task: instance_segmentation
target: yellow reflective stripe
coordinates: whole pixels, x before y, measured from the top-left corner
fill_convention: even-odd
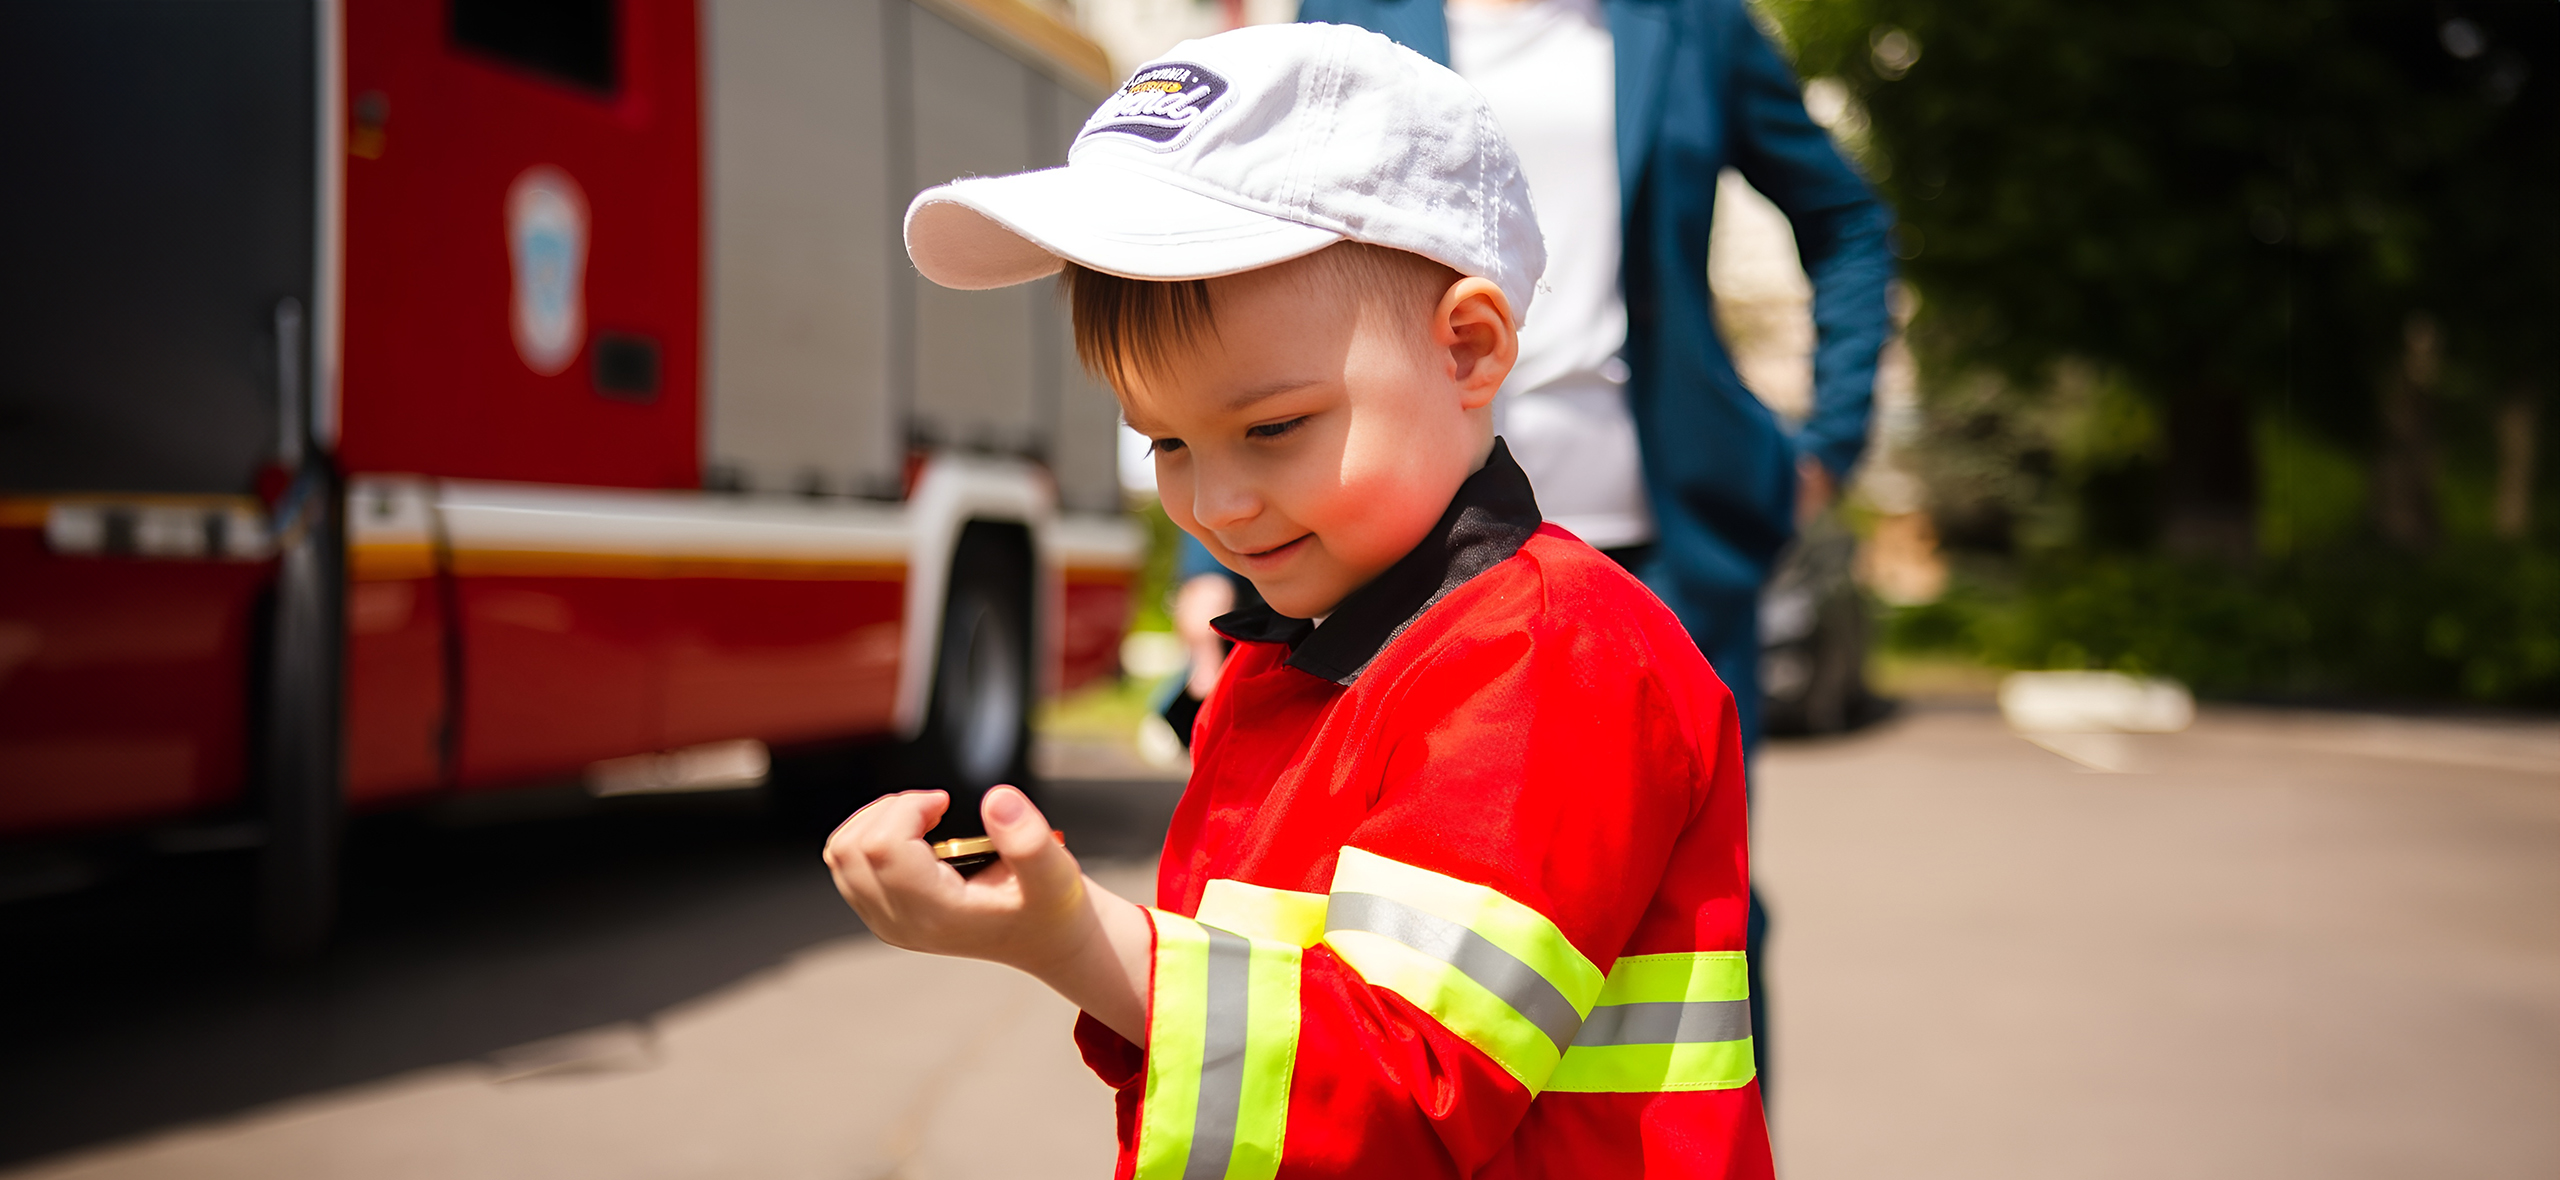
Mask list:
[[[1547,1085],[1547,1091],[1640,1093],[1738,1088],[1757,1076],[1747,1009],[1747,959],[1742,952],[1724,951],[1625,956],[1612,965],[1598,1003],[1589,1014],[1579,1039],[1565,1051]]]
[[[1250,995],[1245,1064],[1235,1124],[1234,1149],[1226,1175],[1230,1180],[1270,1180],[1276,1175],[1284,1146],[1301,1013],[1302,947],[1292,942],[1254,937],[1249,972]]]
[[[1155,913],[1155,996],[1147,1005],[1147,1091],[1137,1120],[1137,1176],[1179,1178],[1190,1159],[1190,1132],[1201,1108],[1201,1051],[1208,1027],[1208,933],[1197,921],[1156,909]]]
[[[1574,1047],[1568,1050],[1547,1082],[1546,1093],[1634,1093],[1734,1089],[1748,1083],[1757,1075],[1751,1038],[1734,1041]]]
[[[1603,983],[1603,973],[1543,914],[1490,888],[1398,862],[1355,847],[1342,849],[1331,893],[1376,893],[1461,925],[1520,960],[1543,976],[1580,1011],[1588,1011]]]
[[[1255,938],[1175,914],[1152,911],[1157,931],[1147,1073],[1138,1137],[1136,1174],[1145,1180],[1266,1180],[1275,1175],[1285,1140],[1290,1085],[1298,1036],[1301,948],[1275,939]]]
[[[1342,850],[1326,920],[1325,943],[1368,983],[1396,993],[1483,1052],[1534,1093],[1542,1087],[1601,988],[1602,974],[1545,916],[1493,889],[1394,861],[1356,848]]]
[[[1555,1043],[1546,1034],[1499,997],[1451,965],[1384,936],[1353,930],[1335,930],[1327,933],[1324,943],[1366,982],[1401,996],[1453,1033],[1475,1046],[1535,1093],[1561,1058]]]
[[[1622,956],[1611,967],[1597,1002],[1602,1005],[1648,1002],[1692,1002],[1748,999],[1746,953],[1739,951],[1725,951]]]
[[[1146,1079],[1138,1130],[1136,1175],[1147,1180],[1171,1180],[1184,1175],[1195,1127],[1206,1024],[1208,940],[1205,931],[1196,921],[1160,910],[1151,912],[1156,931],[1148,1035]]]
[[[1305,948],[1322,941],[1327,895],[1269,888],[1229,879],[1213,879],[1207,883],[1198,911],[1197,920],[1253,938],[1274,940]]]

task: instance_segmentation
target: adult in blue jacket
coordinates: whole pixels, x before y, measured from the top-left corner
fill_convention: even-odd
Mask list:
[[[1829,498],[1858,458],[1866,439],[1878,353],[1888,334],[1889,215],[1805,109],[1798,81],[1737,0],[1582,0],[1588,27],[1565,24],[1525,30],[1500,51],[1529,67],[1509,74],[1549,93],[1507,96],[1463,60],[1454,63],[1483,89],[1518,142],[1510,111],[1544,112],[1576,100],[1573,88],[1611,71],[1624,333],[1616,370],[1641,457],[1643,504],[1651,510],[1651,545],[1632,550],[1638,572],[1674,610],[1735,695],[1747,743],[1759,735],[1758,600],[1762,589],[1801,512]],[[1787,216],[1812,287],[1816,343],[1812,413],[1791,432],[1742,384],[1717,334],[1706,267],[1718,175],[1732,166]],[[1486,0],[1452,14],[1440,0],[1302,0],[1299,19],[1366,26],[1444,64],[1452,64],[1451,20],[1481,14]],[[1551,224],[1577,206],[1545,191],[1530,144],[1520,144],[1552,248],[1572,228]],[[1582,66],[1560,54],[1568,54],[1558,30],[1606,47]],[[1760,954],[1756,897],[1751,958],[1756,977]],[[1555,258],[1551,277],[1572,260]]]
[[[1747,739],[1757,736],[1757,601],[1776,558],[1795,532],[1800,478],[1836,488],[1857,461],[1867,436],[1877,356],[1890,330],[1885,291],[1892,274],[1888,214],[1805,109],[1798,81],[1737,0],[1600,0],[1614,48],[1615,137],[1623,233],[1626,395],[1636,426],[1656,541],[1640,573],[1677,613],[1736,696]],[[1812,413],[1791,433],[1742,383],[1716,331],[1706,262],[1718,175],[1732,166],[1787,216],[1811,284],[1816,338]],[[1303,0],[1298,19],[1358,25],[1382,33],[1445,65],[1450,61],[1450,33],[1441,0]]]

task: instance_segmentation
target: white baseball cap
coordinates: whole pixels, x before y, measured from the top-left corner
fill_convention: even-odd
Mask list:
[[[941,285],[965,290],[1004,287],[1055,274],[1067,259],[1094,270],[1145,281],[1211,278],[1266,267],[1348,239],[1408,251],[1500,285],[1523,321],[1547,257],[1522,169],[1483,97],[1457,74],[1382,36],[1350,25],[1294,24],[1250,27],[1184,43],[1138,69],[1086,122],[1062,167],[1005,176],[961,179],[919,193],[906,213],[905,242],[917,270]]]

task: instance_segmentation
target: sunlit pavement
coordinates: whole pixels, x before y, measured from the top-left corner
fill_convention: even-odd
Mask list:
[[[19,1175],[218,1177],[990,1177],[1109,1174],[1112,1153],[1110,1096],[1079,1063],[1067,1034],[1073,1011],[1037,984],[1000,967],[917,956],[873,943],[827,885],[813,833],[778,829],[738,798],[702,797],[504,823],[361,835],[351,853],[349,928],[323,964],[277,974],[236,949],[245,864],[175,865],[99,893],[0,911],[0,945],[37,950],[53,967],[0,956],[0,1150]],[[1155,849],[1178,782],[1056,783],[1049,810],[1106,882],[1147,897]]]
[[[991,965],[939,962],[851,939],[813,948],[751,978],[638,1021],[269,1106],[226,1120],[169,1131],[32,1168],[21,1175],[124,1177],[931,1177],[1108,1176],[1112,1161],[1110,1096],[1079,1063],[1065,1031],[1073,1010],[1031,980]]]
[[[1798,1177],[2560,1177],[2560,729],[2212,709],[2181,735],[2125,738],[2136,774],[2095,774],[2015,737],[1987,710],[1919,714],[1846,741],[1774,748],[1764,761],[1756,863],[1772,906],[1773,1116],[1783,1172]]]
[[[2551,1177],[2560,1168],[2560,729],[2212,709],[2186,734],[2124,739],[2099,760],[2137,773],[2097,774],[2013,735],[1986,709],[1920,709],[1850,739],[1772,745],[1762,759],[1756,858],[1773,912],[1771,1080],[1782,1171],[1794,1177]],[[588,857],[575,881],[537,873],[509,879],[535,902],[379,903],[321,983],[215,970],[211,999],[187,999],[180,984],[136,985],[132,1021],[95,1002],[0,1070],[0,1109],[93,1129],[8,1135],[23,1177],[1096,1177],[1109,1174],[1109,1097],[1074,1059],[1065,1004],[1001,968],[917,957],[873,944],[837,912],[805,849],[741,835],[710,850]],[[1116,886],[1143,896],[1148,838],[1172,798],[1165,783],[1062,785],[1055,809]],[[590,881],[654,881],[664,896],[638,903]],[[132,1093],[129,1118],[81,1113]],[[43,1027],[17,996],[11,1030]],[[138,973],[161,960],[119,948]]]

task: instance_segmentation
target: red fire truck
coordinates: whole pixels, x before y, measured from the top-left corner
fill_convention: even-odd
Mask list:
[[[1143,541],[1119,510],[1113,399],[1080,370],[1053,290],[952,293],[919,280],[899,247],[905,200],[929,182],[1052,164],[1111,80],[1100,50],[1024,0],[235,0],[220,4],[32,0],[0,6],[0,210],[9,244],[0,363],[0,840],[226,823],[262,847],[268,936],[307,947],[327,930],[344,812],[584,778],[602,789],[665,788],[754,778],[768,749],[881,738],[962,791],[1024,777],[1033,700],[1111,669]]]

